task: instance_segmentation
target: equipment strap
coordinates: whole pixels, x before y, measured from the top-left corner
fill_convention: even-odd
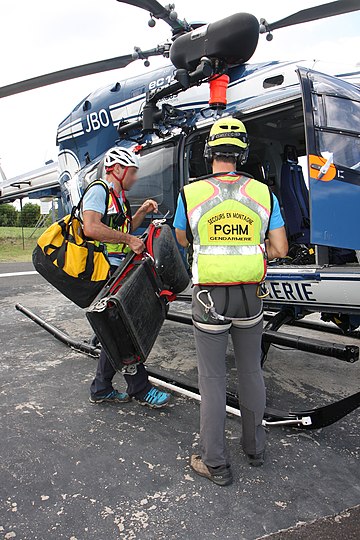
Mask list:
[[[73,207],[71,214],[73,218],[75,216],[75,212],[78,211],[79,212],[81,208],[81,205],[86,194],[91,187],[95,185],[102,185],[106,192],[105,211],[103,218],[107,215],[109,200],[109,188],[105,182],[101,180],[95,180],[88,185],[84,191],[77,205]],[[70,219],[69,222],[71,221]]]
[[[171,291],[163,289],[160,293],[160,297],[165,297],[165,299],[169,302],[173,302],[177,298],[176,294],[172,293]]]
[[[245,318],[241,318],[227,317],[216,312],[214,305],[214,303],[210,293],[207,289],[203,289],[205,290],[200,290],[196,295],[196,297],[200,304],[202,304],[205,310],[205,313],[210,313],[213,318],[224,322],[229,321],[243,321],[244,319]],[[199,298],[201,294],[206,294],[209,302],[209,304],[207,304]]]

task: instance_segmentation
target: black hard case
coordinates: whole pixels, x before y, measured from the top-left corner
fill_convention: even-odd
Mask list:
[[[189,284],[189,278],[169,226],[165,225],[158,226],[150,225],[149,229],[145,232],[147,253],[141,256],[131,253],[127,255],[122,265],[118,268],[89,308],[86,315],[92,327],[114,368],[119,371],[127,366],[145,361],[151,350],[159,333],[166,316],[168,301],[161,293],[165,288],[172,293],[181,292]]]

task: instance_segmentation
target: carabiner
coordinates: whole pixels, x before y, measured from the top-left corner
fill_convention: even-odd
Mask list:
[[[260,299],[266,298],[270,293],[265,282],[263,281],[258,284],[256,292],[257,297]]]
[[[196,297],[199,302],[204,308],[206,313],[209,313],[212,308],[214,307],[214,303],[211,296],[209,291],[207,290],[200,290],[196,295]],[[200,298],[200,296],[202,293],[206,293],[209,301],[210,303],[210,305],[205,304]]]

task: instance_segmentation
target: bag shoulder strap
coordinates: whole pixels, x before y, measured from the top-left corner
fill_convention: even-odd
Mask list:
[[[82,203],[86,193],[90,190],[89,189],[95,185],[100,185],[105,189],[106,195],[105,205],[105,209],[104,218],[107,214],[108,210],[109,199],[109,195],[110,191],[108,186],[103,180],[99,179],[92,182],[87,186],[82,195],[77,205],[73,207],[72,214],[75,214],[76,211],[80,211]]]

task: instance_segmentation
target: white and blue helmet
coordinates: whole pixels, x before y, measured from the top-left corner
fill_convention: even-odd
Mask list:
[[[113,167],[117,163],[124,167],[132,167],[139,168],[139,161],[137,155],[127,149],[120,147],[113,147],[107,151],[105,155],[104,162],[105,168]]]

